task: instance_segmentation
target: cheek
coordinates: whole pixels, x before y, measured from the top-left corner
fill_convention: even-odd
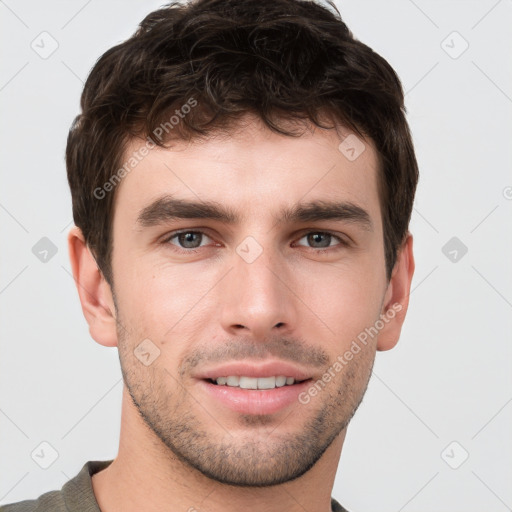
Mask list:
[[[348,345],[366,328],[372,325],[379,317],[382,294],[382,284],[371,272],[370,267],[363,267],[360,271],[353,268],[340,268],[338,272],[329,271],[323,276],[316,274],[314,281],[302,287],[304,303],[310,308],[308,314],[313,315],[314,320],[312,324],[316,329],[325,327],[327,336],[332,338],[338,351]]]
[[[137,337],[144,336],[161,343],[172,338],[175,333],[180,332],[180,339],[187,335],[184,330],[199,309],[196,304],[199,298],[207,292],[210,286],[207,281],[198,279],[198,272],[191,267],[175,266],[160,263],[150,258],[141,257],[131,263],[119,261],[118,272],[119,277],[116,292],[119,296],[119,307],[129,331],[137,333]]]

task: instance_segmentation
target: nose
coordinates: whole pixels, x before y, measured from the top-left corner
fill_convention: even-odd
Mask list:
[[[223,281],[221,305],[221,320],[224,330],[231,335],[241,334],[252,338],[256,341],[262,341],[277,333],[281,335],[289,334],[296,328],[297,312],[297,301],[292,291],[293,287],[291,272],[287,271],[285,263],[279,260],[279,256],[266,248],[254,261],[248,262],[237,253],[233,253],[233,268]]]

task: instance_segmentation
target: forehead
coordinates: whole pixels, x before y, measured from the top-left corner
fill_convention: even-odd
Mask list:
[[[116,191],[115,217],[119,212],[135,221],[143,209],[160,197],[167,195],[186,200],[207,201],[221,204],[233,212],[238,222],[253,222],[266,216],[276,219],[277,213],[298,203],[318,201],[344,201],[365,208],[376,221],[380,221],[377,177],[378,173],[378,156],[371,141],[358,137],[346,129],[331,130],[315,129],[306,131],[298,138],[271,132],[261,121],[248,116],[227,134],[214,134],[205,139],[194,139],[190,142],[173,141],[170,148],[149,148],[146,140],[134,139],[128,145],[124,153],[123,165],[127,170]]]

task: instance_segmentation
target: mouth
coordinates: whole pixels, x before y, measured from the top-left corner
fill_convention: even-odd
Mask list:
[[[261,415],[271,415],[300,404],[298,397],[313,381],[312,373],[306,370],[291,364],[278,361],[268,361],[263,364],[259,362],[237,362],[227,363],[217,368],[204,371],[200,374],[194,375],[199,390],[207,396],[208,402],[214,404],[219,412],[228,410],[235,413]]]
[[[239,376],[226,376],[216,378],[204,379],[215,385],[251,390],[268,390],[302,383],[312,379],[307,379],[297,380],[293,377],[281,376],[259,377]]]

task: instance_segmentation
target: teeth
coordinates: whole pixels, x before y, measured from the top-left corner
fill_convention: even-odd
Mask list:
[[[257,389],[258,387],[258,378],[253,378],[241,376],[239,379],[239,387],[243,389]]]
[[[237,376],[228,376],[226,379],[226,384],[229,386],[238,387],[240,378]]]
[[[277,378],[276,376],[276,387],[281,387],[285,385],[286,385],[286,377],[282,376],[278,376]]]
[[[273,389],[276,387],[282,387],[286,385],[292,385],[295,383],[295,379],[291,377],[277,376],[258,378],[243,376],[228,376],[226,377],[219,377],[215,380],[218,385],[226,385],[232,387],[239,387],[243,389]]]
[[[257,385],[258,389],[272,389],[276,387],[276,377],[268,377],[266,378],[260,378],[256,379],[257,381]]]

